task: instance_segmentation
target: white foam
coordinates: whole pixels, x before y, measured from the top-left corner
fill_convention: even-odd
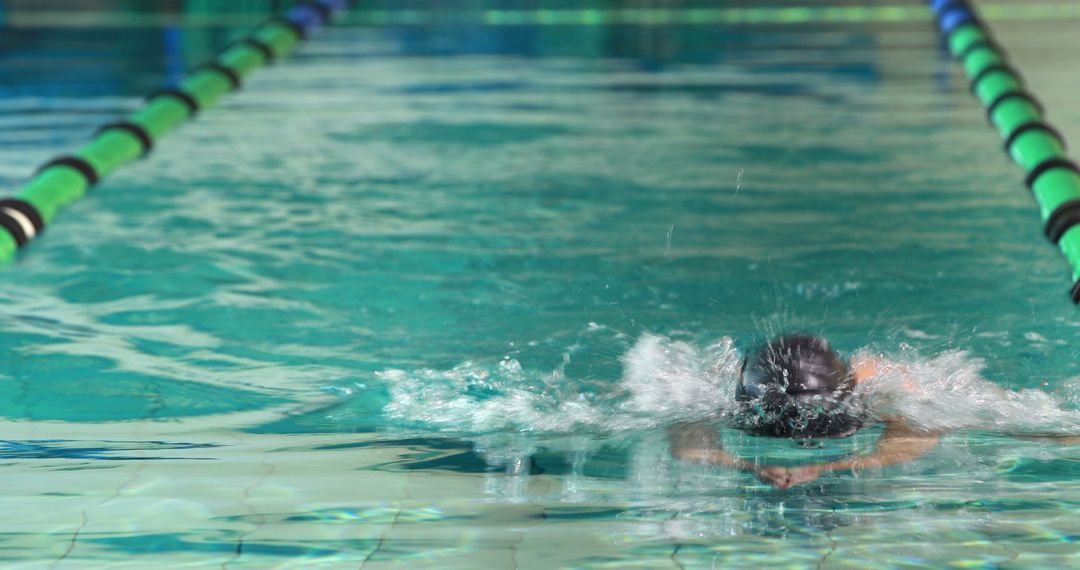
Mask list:
[[[902,355],[859,389],[877,417],[899,417],[916,426],[932,430],[985,430],[1011,434],[1037,433],[1080,434],[1080,412],[1068,408],[1068,401],[1040,389],[1006,390],[983,377],[984,361],[961,350],[952,350],[927,359],[911,355]]]
[[[552,372],[525,371],[517,360],[507,359],[493,365],[468,361],[446,371],[426,369],[412,371],[388,370],[378,374],[390,389],[391,401],[384,408],[385,415],[400,425],[461,434],[482,434],[511,431],[550,435],[587,432],[599,435],[628,430],[654,427],[682,420],[700,419],[730,407],[739,358],[731,339],[725,338],[702,349],[688,343],[646,333],[621,359],[624,369],[623,378],[588,382],[566,378],[562,365]]]
[[[383,371],[379,376],[387,383],[392,401],[383,409],[387,416],[400,424],[452,432],[478,434],[506,431],[549,433],[565,433],[580,429],[595,428],[604,415],[590,399],[589,395],[578,391],[558,370],[547,374],[523,370],[518,361],[509,358],[493,366],[480,363],[465,362],[448,371],[426,369],[408,372],[397,370]]]
[[[617,433],[665,426],[676,422],[720,418],[731,410],[741,357],[729,337],[702,346],[653,334],[644,334],[620,359],[623,369],[620,379],[568,379],[563,365],[550,372],[525,370],[517,360],[508,359],[492,364],[465,362],[449,370],[387,370],[378,375],[388,386],[391,398],[383,413],[399,426],[447,435],[524,434],[539,436],[585,435],[600,438]],[[983,361],[963,351],[950,351],[925,359],[907,350],[890,359],[878,375],[856,390],[877,418],[902,417],[914,426],[935,430],[987,430],[1006,433],[1080,433],[1080,412],[1067,409],[1080,401],[1080,378],[1052,393],[1036,389],[1013,391],[1002,389],[982,376]],[[529,447],[518,439],[513,447]]]
[[[624,408],[673,419],[687,419],[709,415],[730,408],[738,375],[740,358],[731,338],[725,337],[703,348],[699,348],[687,342],[675,341],[663,336],[644,334],[621,359],[624,369],[620,385],[631,395]]]

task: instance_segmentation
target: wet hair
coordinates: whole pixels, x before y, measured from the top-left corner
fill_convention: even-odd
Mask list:
[[[741,410],[738,428],[762,436],[803,438],[814,437],[844,437],[854,434],[861,426],[861,422],[848,400],[854,389],[853,375],[847,365],[823,338],[804,334],[789,334],[773,340],[745,359],[736,394]]]

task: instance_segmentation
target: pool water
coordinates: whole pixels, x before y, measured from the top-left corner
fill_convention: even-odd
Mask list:
[[[1080,319],[1065,295],[1070,279],[1059,253],[1042,238],[1037,209],[927,18],[846,23],[618,25],[471,22],[418,11],[407,24],[373,27],[357,21],[322,31],[295,56],[253,76],[247,87],[162,142],[151,157],[114,175],[77,203],[0,274],[0,397],[3,517],[0,556],[9,567],[717,568],[1066,567],[1074,563],[1080,534],[1080,446],[1014,435],[1080,433]],[[776,490],[741,472],[672,460],[664,429],[676,422],[703,419],[730,403],[736,365],[753,343],[787,329],[824,334],[843,353],[874,352],[911,366],[920,392],[890,404],[927,427],[950,430],[936,450],[913,463]],[[39,24],[8,29],[0,45],[0,179],[12,189],[45,159],[80,145],[95,127],[138,105],[140,96],[224,46],[233,30],[195,25],[80,29]],[[1039,16],[989,22],[1067,137],[1080,137],[1073,37],[1077,21]],[[817,449],[722,432],[732,452],[774,463],[817,461],[870,449],[880,427]]]

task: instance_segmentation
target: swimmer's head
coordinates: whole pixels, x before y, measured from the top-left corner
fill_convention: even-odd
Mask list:
[[[798,334],[784,336],[772,341],[744,360],[735,398],[742,404],[741,428],[753,434],[776,437],[844,437],[852,435],[861,427],[861,422],[846,403],[854,388],[853,376],[847,365],[823,338]]]

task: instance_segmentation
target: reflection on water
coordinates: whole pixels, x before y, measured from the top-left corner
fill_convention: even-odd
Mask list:
[[[332,29],[160,144],[154,155],[114,176],[64,212],[19,260],[0,273],[0,403],[7,562],[34,565],[318,565],[551,568],[555,567],[974,566],[1066,567],[1076,548],[1076,446],[1008,436],[1075,433],[1078,386],[1077,322],[1063,310],[1061,259],[1037,234],[1037,214],[1007,160],[994,161],[994,139],[938,47],[930,22],[769,26],[434,25]],[[825,335],[847,356],[864,349],[909,367],[917,389],[897,392],[897,378],[882,378],[867,395],[882,412],[950,431],[939,447],[915,463],[859,474],[839,473],[781,492],[743,472],[674,461],[664,430],[674,422],[724,419],[741,353],[759,339],[794,329]],[[228,41],[232,29],[200,26],[167,29],[7,30],[0,44],[0,177],[12,188],[48,156],[75,148],[93,130]],[[1067,21],[1006,29],[1003,39],[1033,82],[1053,71],[1055,80],[1039,86],[1060,125],[1080,124],[1074,85],[1055,58],[1074,33]],[[743,457],[785,463],[864,453],[881,433],[877,427],[817,449],[720,430],[724,446]]]

